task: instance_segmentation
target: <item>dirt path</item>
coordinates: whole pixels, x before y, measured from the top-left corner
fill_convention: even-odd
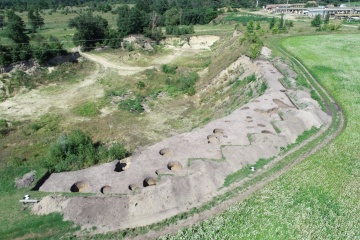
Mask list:
[[[136,67],[124,64],[119,65],[110,62],[105,58],[99,56],[88,54],[89,53],[80,52],[81,55],[85,57],[94,62],[98,63],[104,67],[106,69],[110,68],[118,70],[118,74],[124,76],[132,75],[138,73],[147,69],[152,68],[152,66],[150,67]]]
[[[335,125],[336,129],[324,140],[319,144],[297,158],[290,164],[286,166],[278,172],[271,176],[267,177],[238,195],[217,205],[211,209],[192,216],[184,220],[178,221],[176,225],[172,225],[164,229],[157,231],[151,231],[144,235],[141,235],[130,239],[154,239],[160,236],[173,233],[185,227],[189,227],[202,221],[220,214],[236,203],[247,198],[252,194],[291,169],[298,164],[332,141],[335,137],[339,135],[343,128],[345,120],[342,112],[335,101],[315,79],[303,65],[296,59],[286,52],[282,51],[285,55],[298,64],[302,69],[310,78],[308,81],[313,87],[320,89],[321,92],[325,94],[328,99],[330,99],[330,104],[333,106],[328,106],[328,111],[334,116],[338,116],[339,121],[337,125]],[[293,149],[283,156],[277,158],[264,168],[268,169],[285,157],[295,152],[304,147],[312,141],[316,139],[326,132],[333,123],[332,121],[328,125],[323,127],[322,130]],[[230,191],[244,184],[246,179],[234,184],[225,191]],[[258,173],[253,176],[255,177],[262,173]],[[335,111],[331,109],[337,109]]]

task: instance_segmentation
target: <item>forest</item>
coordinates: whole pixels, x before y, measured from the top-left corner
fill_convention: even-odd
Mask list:
[[[256,3],[260,7],[267,4],[287,3],[285,0],[258,0],[260,1],[252,0],[208,0],[204,1],[190,0],[0,0],[0,9],[12,9],[16,11],[26,11],[29,9],[59,9],[69,6],[75,6],[88,7],[96,9],[108,9],[115,4],[139,4],[149,6],[149,8],[158,9],[164,9],[167,7],[178,7],[186,9],[194,9],[204,7],[221,7],[225,6],[249,8],[256,7]],[[336,5],[348,2],[347,0],[326,0],[318,2],[321,5],[332,4]],[[288,3],[307,2],[306,0],[288,0]]]
[[[90,50],[97,46],[105,45],[114,48],[120,47],[122,39],[130,34],[143,34],[158,43],[164,36],[163,27],[166,34],[176,36],[194,33],[193,25],[200,24],[207,24],[217,17],[221,12],[220,7],[239,7],[250,8],[270,3],[281,3],[281,1],[275,0],[250,1],[246,0],[208,0],[204,1],[184,0],[75,0],[0,0],[0,26],[3,30],[1,36],[12,40],[12,45],[0,45],[0,65],[5,65],[19,61],[35,58],[40,62],[44,62],[57,55],[66,54],[59,39],[53,36],[46,39],[39,34],[34,36],[46,23],[41,15],[45,13],[41,10],[47,9],[58,10],[75,11],[79,16],[68,20],[68,27],[77,29],[73,39],[74,44],[85,50]],[[110,26],[105,18],[97,16],[95,12],[110,12],[117,18],[116,26]],[[23,19],[18,16],[16,12],[27,12],[27,16],[29,29]],[[69,10],[67,6],[75,6],[79,8]],[[324,4],[332,2],[334,0],[327,0]],[[296,2],[291,0],[288,2]]]

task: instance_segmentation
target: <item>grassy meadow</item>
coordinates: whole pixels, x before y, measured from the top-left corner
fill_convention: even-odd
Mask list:
[[[276,180],[272,182],[246,200],[232,207],[220,215],[212,218],[190,228],[179,231],[175,236],[163,236],[162,239],[302,239],[359,239],[360,207],[359,202],[360,190],[360,160],[360,128],[360,87],[357,69],[360,63],[358,40],[360,36],[353,33],[353,35],[329,35],[286,38],[282,43],[288,51],[301,60],[323,86],[327,89],[340,105],[345,114],[346,124],[342,133],[328,145]]]

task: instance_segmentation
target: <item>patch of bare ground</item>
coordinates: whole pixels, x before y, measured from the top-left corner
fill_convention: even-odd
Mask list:
[[[227,116],[220,118],[190,132],[174,135],[153,145],[141,149],[131,157],[131,166],[125,171],[114,171],[117,161],[74,172],[52,174],[46,182],[41,186],[40,191],[51,192],[69,192],[74,183],[83,182],[87,183],[85,192],[100,193],[103,186],[111,186],[111,192],[122,196],[96,197],[74,197],[66,199],[66,207],[61,211],[64,215],[64,219],[73,221],[85,228],[91,228],[97,226],[96,232],[104,232],[147,225],[158,222],[174,215],[202,205],[213,197],[224,192],[227,188],[219,190],[228,175],[236,171],[253,164],[260,158],[268,158],[278,155],[280,148],[294,142],[297,136],[306,130],[328,124],[331,118],[313,103],[309,108],[297,109],[287,95],[283,86],[279,83],[278,79],[284,77],[271,63],[265,60],[256,61],[252,66],[249,59],[241,58],[238,62],[246,64],[256,70],[268,85],[266,92],[241,108],[237,109]],[[300,91],[302,97],[298,101],[312,101],[308,92]],[[171,171],[171,175],[162,175],[159,179],[160,169],[167,169]],[[272,127],[272,122],[276,122],[282,133],[277,133]],[[47,203],[42,201],[34,206],[34,212],[40,214],[36,209]],[[139,191],[132,191],[134,185],[139,187]],[[217,77],[213,82],[217,82],[223,77]],[[230,76],[228,71],[227,73],[221,76]],[[282,118],[278,115],[282,111]]]
[[[49,86],[44,86],[37,89],[34,89],[26,93],[19,94],[0,103],[1,118],[12,119],[17,120],[34,119],[48,112],[55,112],[62,113],[67,112],[79,103],[95,100],[104,96],[104,91],[97,81],[100,74],[102,74],[100,66],[96,64],[96,69],[86,78],[82,81],[75,83],[54,84]]]

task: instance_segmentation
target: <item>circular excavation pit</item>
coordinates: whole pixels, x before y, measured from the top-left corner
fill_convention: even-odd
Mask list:
[[[218,136],[214,135],[208,135],[207,138],[209,144],[220,144],[220,140],[219,140]]]
[[[172,149],[170,148],[163,148],[165,149],[161,149],[159,152],[159,154],[165,157],[170,157],[174,155],[174,153]]]
[[[128,170],[130,168],[131,162],[128,160],[120,160],[115,166],[115,167],[114,171],[117,172],[122,172]]]
[[[101,193],[103,194],[107,194],[112,192],[112,188],[110,186],[106,185],[101,188]]]
[[[134,191],[139,188],[138,185],[134,184],[131,184],[128,186],[129,190]]]
[[[222,129],[217,128],[213,130],[214,135],[215,134],[220,134],[218,135],[224,134],[224,130]]]
[[[165,169],[158,169],[154,172],[158,175],[162,175],[167,173],[168,171]]]
[[[75,183],[71,186],[70,191],[73,192],[84,192],[88,189],[89,185],[87,182],[83,181],[80,181]]]
[[[146,178],[143,182],[143,186],[146,187],[152,186],[156,185],[157,182],[155,178],[150,177]]]
[[[182,165],[178,162],[169,162],[167,166],[169,170],[177,172],[175,171],[181,171],[182,169]]]

